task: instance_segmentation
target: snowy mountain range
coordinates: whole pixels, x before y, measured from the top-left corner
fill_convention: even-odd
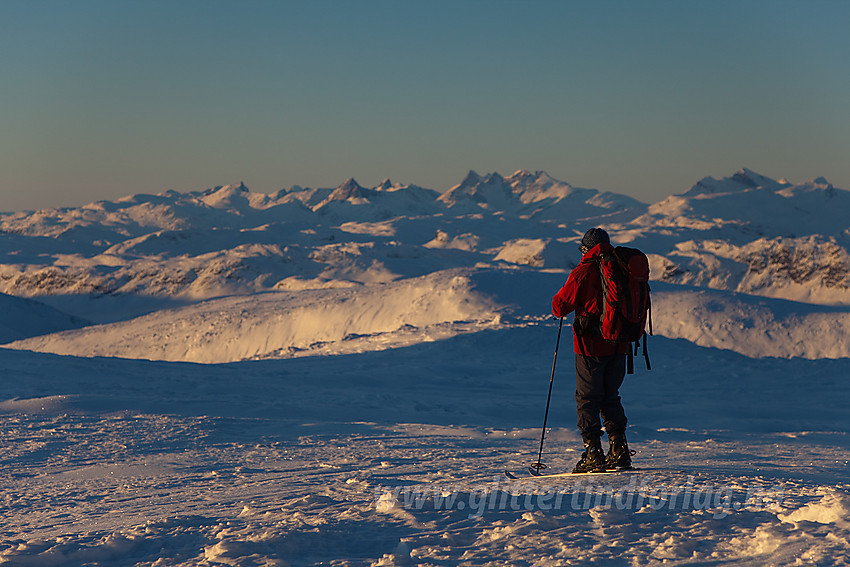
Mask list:
[[[541,173],[470,175],[445,193],[387,181],[369,189],[350,179],[336,188],[293,188],[270,195],[254,193],[241,184],[194,192],[134,196],[77,207],[0,215],[0,426],[1,565],[375,565],[802,565],[845,566],[850,553],[850,296],[848,292],[848,194],[819,178],[797,186],[743,170],[725,179],[706,178],[680,194],[649,206],[624,196],[573,187]],[[571,470],[583,450],[575,420],[568,317],[562,334],[550,314],[550,299],[579,257],[577,242],[589,226],[604,226],[616,242],[640,247],[651,255],[653,302],[652,372],[638,364],[621,386],[635,471],[538,479],[525,473],[534,461],[556,472]],[[551,358],[557,336],[563,356]]]
[[[375,298],[362,312],[393,310],[381,305],[381,294],[394,295],[397,289],[417,288],[416,297],[425,298],[430,291],[457,288],[458,277],[469,284],[463,293],[488,306],[478,318],[467,312],[459,319],[440,311],[427,325],[448,325],[461,320],[487,326],[494,316],[546,316],[548,299],[579,258],[577,244],[587,227],[606,227],[615,243],[637,246],[650,255],[653,280],[675,285],[674,290],[702,289],[717,295],[739,293],[795,301],[804,312],[807,304],[834,306],[840,321],[850,300],[850,230],[845,211],[850,210],[850,194],[819,178],[796,186],[743,169],[728,178],[704,178],[688,190],[649,206],[627,196],[573,187],[542,172],[518,171],[510,176],[470,172],[462,182],[444,192],[386,181],[368,189],[350,178],[336,188],[289,188],[270,194],[253,193],[242,183],[197,192],[144,194],[79,207],[1,214],[0,229],[5,245],[0,253],[0,293],[39,300],[74,316],[103,324],[123,325],[144,314],[148,340],[139,339],[139,328],[128,332],[131,357],[162,357],[149,352],[164,323],[151,323],[151,317],[170,322],[187,316],[197,326],[200,308],[207,326],[226,324],[212,316],[219,298],[281,292],[271,297],[287,305],[273,312],[290,313],[294,305],[345,303],[353,296]],[[344,336],[382,335],[389,345],[388,332],[404,333],[410,313],[401,307],[388,319],[402,322],[394,329],[357,324],[340,327],[341,335],[330,341],[293,331],[290,317],[279,315],[288,330],[265,330],[284,342],[258,349],[244,345],[233,349],[233,359],[326,352],[314,345],[340,350]],[[481,299],[476,291],[485,274],[521,273],[523,285],[538,286],[543,279],[539,301],[520,313],[505,306],[517,304],[517,293],[500,288]],[[18,345],[57,352],[103,354],[108,344],[99,338],[95,351],[78,346],[87,340],[66,337],[95,332],[89,328]],[[169,354],[168,358],[220,361],[218,343],[209,333],[202,354]],[[826,351],[806,349],[806,356],[846,356],[847,346]],[[270,298],[257,295],[257,306],[247,311],[262,320]],[[21,331],[16,338],[34,336],[34,331]],[[716,297],[715,304],[740,304]],[[734,334],[722,343],[741,343]],[[282,344],[297,334],[302,342]],[[747,316],[738,308],[734,321]],[[665,331],[683,326],[680,319]],[[774,348],[780,356],[789,346]],[[701,335],[680,329],[680,335]]]

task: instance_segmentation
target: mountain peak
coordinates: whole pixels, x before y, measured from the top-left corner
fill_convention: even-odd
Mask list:
[[[549,174],[544,171],[539,170],[532,173],[531,171],[523,169],[519,169],[506,179],[510,181],[537,182],[544,182],[555,181]]]
[[[349,178],[330,193],[327,198],[322,201],[316,208],[317,210],[334,201],[348,201],[355,204],[363,204],[368,203],[370,194],[372,191],[363,187],[353,178]]]
[[[365,198],[367,190],[363,187],[352,177],[348,179],[339,186],[331,193],[331,199]]]
[[[505,179],[502,175],[497,172],[493,172],[486,175],[483,179],[484,182],[489,184],[494,182],[499,183],[504,183]]]
[[[514,194],[522,203],[527,204],[548,200],[553,202],[563,199],[572,194],[574,190],[569,184],[555,179],[543,171],[537,171],[533,173],[527,170],[519,170],[505,180],[512,188]]]
[[[338,188],[341,189],[349,190],[364,189],[353,177],[350,177],[341,184]]]
[[[775,189],[783,185],[780,182],[757,173],[747,168],[743,168],[731,176],[718,180],[713,177],[705,177],[687,191],[681,195],[687,197],[691,197],[699,195],[729,193],[744,191],[761,187]]]
[[[392,189],[394,186],[392,182],[389,178],[387,178],[382,181],[376,188],[377,190],[386,191]]]
[[[216,194],[236,194],[250,192],[250,190],[241,180],[239,184],[230,184],[218,186],[205,190],[202,194],[206,196]]]
[[[238,185],[229,185],[219,186],[207,190],[202,193],[201,199],[205,204],[214,208],[227,208],[244,206],[248,204],[247,195],[250,191],[241,181]]]
[[[470,169],[465,178],[461,182],[458,187],[470,187],[476,185],[482,181],[482,177],[474,170]]]
[[[466,177],[460,184],[453,187],[441,195],[439,200],[451,207],[463,201],[473,206],[493,210],[503,210],[512,198],[512,188],[499,173],[489,173],[483,177],[471,169]]]
[[[746,187],[753,188],[763,186],[767,186],[776,184],[776,181],[770,178],[766,177],[746,168],[742,168],[728,179],[732,180]]]

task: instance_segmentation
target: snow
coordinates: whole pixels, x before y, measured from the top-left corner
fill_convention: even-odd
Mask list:
[[[500,472],[505,466],[519,471],[536,453],[555,329],[550,321],[472,334],[392,350],[210,366],[100,358],[85,359],[9,350],[0,352],[7,375],[28,378],[3,383],[3,431],[3,558],[13,564],[81,564],[86,562],[187,565],[216,561],[235,564],[291,564],[505,563],[578,564],[593,562],[650,564],[718,561],[786,564],[817,557],[817,564],[845,564],[850,538],[845,514],[849,484],[847,442],[848,361],[843,360],[758,359],[660,337],[653,339],[654,369],[629,378],[623,392],[631,421],[630,438],[644,471],[630,475],[562,479],[552,482],[506,480]],[[563,355],[556,381],[544,460],[555,470],[569,467],[578,457],[571,396],[569,356]],[[40,393],[63,392],[47,400]]]
[[[707,565],[847,565],[850,554],[850,370],[845,221],[814,232],[805,215],[833,214],[819,202],[841,202],[845,193],[821,179],[797,186],[744,171],[684,197],[688,206],[674,214],[521,170],[509,177],[471,174],[464,183],[471,199],[448,207],[429,190],[387,182],[370,190],[350,181],[336,189],[293,189],[259,196],[240,185],[187,194],[140,195],[85,207],[0,216],[7,246],[0,254],[0,282],[19,297],[1,296],[7,344],[0,348],[0,518],[0,565]],[[654,336],[650,338],[651,372],[638,359],[622,390],[637,473],[551,479],[506,479],[536,459],[557,331],[548,304],[578,256],[576,244],[586,226],[605,226],[617,242],[638,246],[652,254]],[[543,459],[552,471],[568,470],[579,457],[567,323],[556,367]],[[758,208],[734,210],[714,219],[714,200],[732,196],[770,204],[786,220],[764,218]],[[808,206],[794,237],[772,231],[771,226],[795,224],[791,212]]]
[[[35,336],[44,335],[63,330],[85,326],[90,323],[86,320],[68,315],[39,302],[24,298],[20,298],[0,293],[0,313],[4,314],[0,322],[0,344]]]
[[[453,270],[381,285],[294,292],[273,292],[216,299],[176,309],[166,309],[135,319],[17,341],[6,347],[80,356],[113,356],[159,360],[216,363],[262,358],[348,353],[402,346],[412,343],[449,337],[459,332],[478,331],[489,327],[496,316],[496,304],[472,290],[476,273]]]
[[[696,344],[730,350],[752,357],[801,357],[813,359],[850,357],[850,309],[843,307],[820,307],[783,300],[752,296],[708,289],[697,289],[655,284],[653,296],[653,326],[657,333],[670,338],[683,338]]]

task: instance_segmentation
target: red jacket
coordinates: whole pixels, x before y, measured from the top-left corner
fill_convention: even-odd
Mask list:
[[[601,253],[613,251],[613,245],[601,243],[585,254],[578,266],[571,271],[566,282],[553,298],[552,305],[553,314],[557,317],[563,317],[574,311],[577,317],[589,317],[597,319],[601,316],[602,296],[602,284],[596,259]],[[595,357],[609,356],[616,354],[627,354],[629,343],[618,343],[605,340],[597,333],[590,330],[580,334],[574,323],[574,351],[579,354]]]

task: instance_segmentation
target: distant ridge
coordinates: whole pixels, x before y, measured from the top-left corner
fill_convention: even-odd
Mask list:
[[[351,178],[332,188],[293,187],[269,194],[251,192],[243,182],[199,191],[132,195],[113,201],[100,201],[80,207],[0,214],[3,247],[0,251],[0,292],[21,297],[44,297],[67,312],[100,321],[113,320],[116,303],[99,299],[129,297],[160,298],[181,303],[274,290],[299,290],[378,285],[450,269],[490,265],[565,271],[579,260],[576,243],[589,226],[603,226],[617,243],[639,246],[650,255],[653,280],[833,305],[850,304],[850,235],[845,211],[850,210],[850,194],[820,177],[801,184],[778,181],[745,168],[725,178],[703,178],[687,190],[649,206],[625,195],[572,186],[541,171],[518,170],[510,175],[470,171],[460,183],[443,192],[388,180],[367,188]],[[150,310],[150,301],[139,301],[136,315]],[[119,301],[130,316],[138,302]]]

